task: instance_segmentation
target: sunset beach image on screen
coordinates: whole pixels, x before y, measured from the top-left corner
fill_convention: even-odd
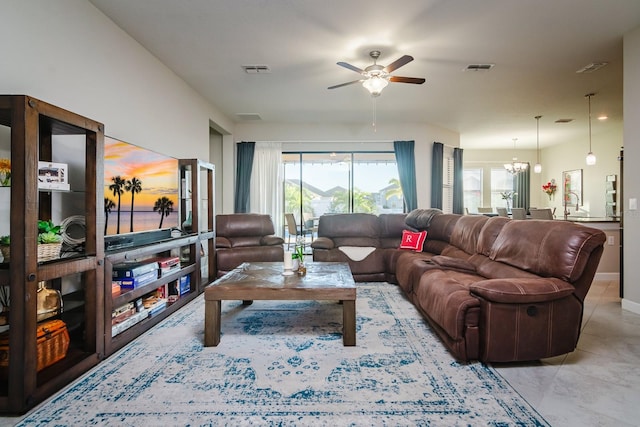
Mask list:
[[[178,226],[179,216],[178,210],[179,184],[177,159],[113,138],[105,137],[104,172],[104,193],[105,235],[111,235],[171,228]]]

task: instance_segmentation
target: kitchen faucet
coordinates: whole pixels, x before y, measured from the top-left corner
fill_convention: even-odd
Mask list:
[[[570,213],[568,209],[568,202],[572,194],[576,197],[576,211],[580,210],[579,209],[579,198],[578,194],[573,191],[568,191],[566,196],[564,198],[564,219],[566,220]]]

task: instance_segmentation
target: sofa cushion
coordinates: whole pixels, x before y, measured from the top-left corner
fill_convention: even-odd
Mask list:
[[[414,302],[454,340],[464,339],[465,330],[471,326],[477,326],[478,319],[466,317],[471,308],[480,306],[480,300],[469,293],[470,284],[482,279],[473,274],[436,269],[437,270],[428,270],[421,275],[418,285],[414,287]]]
[[[421,252],[423,248],[424,243],[427,236],[427,232],[425,231],[415,232],[407,230],[402,230],[402,240],[399,246],[399,249],[406,249]]]
[[[497,237],[505,224],[511,220],[507,217],[496,216],[498,217],[492,217],[487,220],[482,228],[478,237],[476,253],[489,257],[491,249]]]
[[[454,227],[450,237],[449,243],[462,250],[467,254],[475,254],[479,235],[482,229],[489,218],[489,217],[482,215],[466,215],[460,217]]]
[[[397,249],[401,240],[402,231],[407,228],[405,221],[407,215],[403,213],[396,214],[381,214],[378,216],[379,222],[379,240],[381,248],[392,248]],[[413,227],[411,231],[416,231]]]
[[[360,213],[353,213],[351,214],[342,214],[324,215],[320,217],[318,228],[318,237],[328,237],[332,239],[335,247],[344,246],[368,246],[379,247],[379,231],[380,231],[378,218],[376,215]]]
[[[424,230],[428,228],[433,218],[438,215],[442,214],[442,211],[439,209],[432,208],[430,209],[415,209],[406,215],[405,224],[417,230]]]
[[[557,300],[572,294],[575,289],[571,284],[555,278],[544,278],[534,279],[529,278],[525,279],[498,279],[482,280],[475,283],[470,286],[470,292],[492,302],[523,304],[538,303]]]
[[[564,221],[528,220],[526,221],[511,221],[505,224],[495,241],[490,253],[490,258],[539,275],[545,277],[556,277],[566,281],[575,282],[584,272],[587,261],[595,249],[603,245],[606,237],[603,231]]]

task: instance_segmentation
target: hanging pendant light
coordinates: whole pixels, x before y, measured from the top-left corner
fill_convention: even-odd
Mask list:
[[[528,166],[529,165],[525,162],[518,162],[516,156],[514,156],[511,163],[508,163],[504,164],[504,168],[510,173],[513,175],[517,175],[517,174],[526,170]],[[514,143],[514,153],[515,153],[517,137],[513,139]]]
[[[540,158],[539,137],[539,119],[543,116],[537,115],[539,116],[535,116],[535,118],[537,122],[537,146],[536,144],[537,150],[537,161],[535,165],[534,166],[534,173],[541,173],[542,171],[542,166],[540,162]]]
[[[596,165],[596,157],[592,150],[592,141],[591,118],[591,97],[595,95],[594,93],[590,93],[584,96],[588,98],[589,114],[588,120],[589,124],[589,151],[586,157],[586,165]]]

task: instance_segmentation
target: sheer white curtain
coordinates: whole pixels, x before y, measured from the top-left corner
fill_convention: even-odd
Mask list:
[[[256,142],[250,186],[250,208],[251,212],[271,215],[275,230],[277,235],[282,235],[283,213],[282,209],[283,203],[283,198],[282,179],[283,175],[282,168],[282,144],[277,142]]]

